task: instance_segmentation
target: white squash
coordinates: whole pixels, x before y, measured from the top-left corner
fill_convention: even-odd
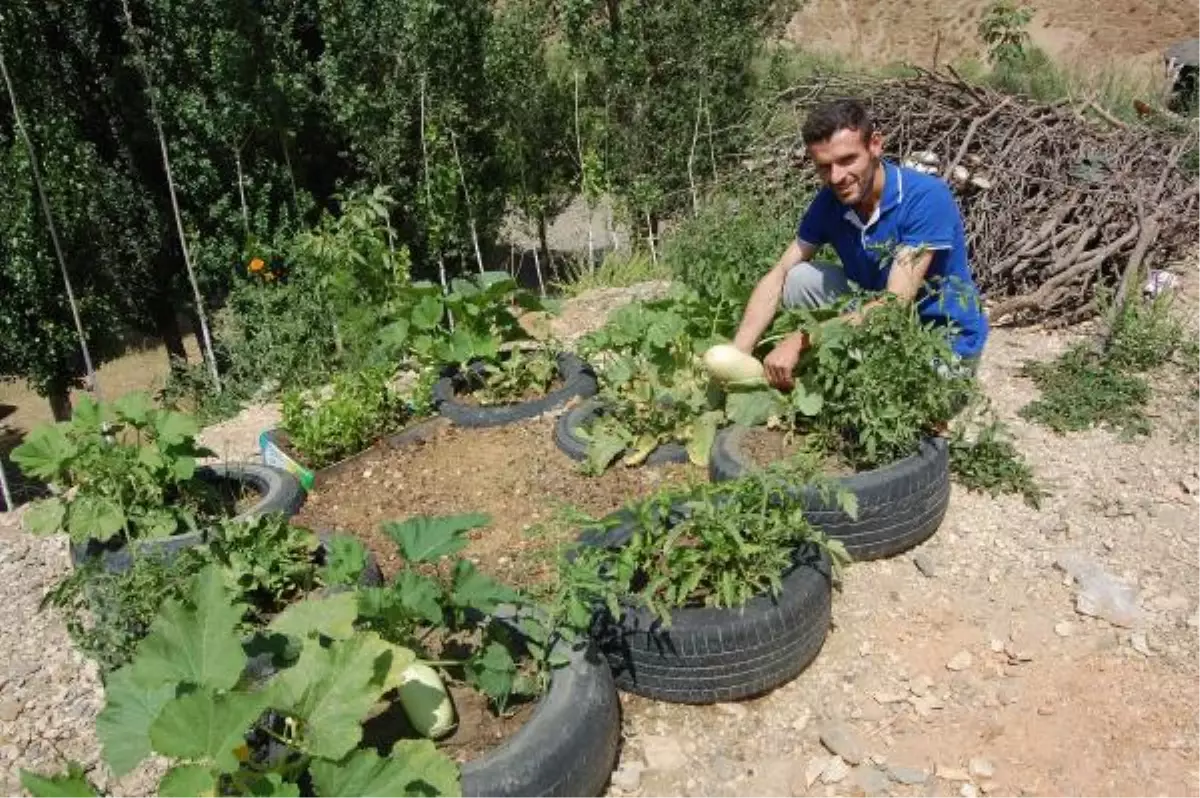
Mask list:
[[[710,348],[704,355],[703,360],[705,368],[714,379],[723,384],[737,383],[743,384],[764,379],[764,369],[761,362],[730,344],[719,344]]]
[[[453,704],[439,675],[435,669],[423,663],[418,662],[410,665],[405,669],[400,678],[401,683],[398,689],[398,699],[412,727],[424,737],[435,740],[444,737],[456,727],[456,718]]]

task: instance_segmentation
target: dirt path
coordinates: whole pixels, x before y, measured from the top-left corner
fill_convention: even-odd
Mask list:
[[[1104,431],[1060,437],[1019,420],[1015,412],[1036,393],[1016,371],[1026,358],[1050,358],[1071,340],[1062,334],[996,330],[981,368],[981,379],[1052,495],[1038,512],[1011,498],[993,499],[954,488],[949,514],[938,535],[913,552],[891,561],[851,565],[834,600],[834,628],[816,662],[794,682],[761,699],[736,705],[685,707],[624,697],[624,744],[610,795],[758,795],[1193,794],[1197,793],[1198,615],[1197,529],[1200,518],[1195,422],[1195,402],[1159,401],[1156,433],[1150,439],[1123,444]],[[97,674],[75,654],[57,617],[37,612],[37,599],[67,566],[61,541],[32,540],[16,531],[13,516],[0,515],[0,599],[9,610],[0,638],[0,792],[16,793],[18,767],[52,768],[70,757],[94,766],[98,755],[92,722],[102,700]],[[412,471],[414,480],[427,480],[433,467],[471,470],[484,442],[504,450],[508,459],[491,463],[502,494],[521,481],[511,473],[527,460],[551,469],[547,420],[502,434],[456,430],[445,439],[440,462]],[[1136,589],[1145,624],[1128,630],[1076,612],[1074,588],[1054,563],[1065,553],[1078,553]],[[217,436],[234,451],[251,450],[261,418],[223,426]],[[574,332],[604,318],[584,300],[559,323]],[[123,794],[143,794],[155,782],[138,772],[115,787]],[[396,499],[384,473],[375,491],[381,506]],[[821,732],[851,761],[831,762]],[[512,509],[543,507],[512,495]],[[639,490],[622,482],[616,491]]]

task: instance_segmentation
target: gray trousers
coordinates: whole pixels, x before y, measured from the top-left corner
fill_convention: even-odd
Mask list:
[[[835,264],[820,262],[801,262],[792,268],[786,276],[782,298],[783,305],[788,308],[811,309],[831,304],[839,297],[850,291],[850,284],[843,269]],[[976,373],[979,362],[978,358],[960,358],[956,356],[951,364],[937,363],[938,373],[945,377],[954,374]]]

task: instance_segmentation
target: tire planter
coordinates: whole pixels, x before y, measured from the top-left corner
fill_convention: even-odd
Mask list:
[[[598,400],[590,400],[581,403],[560,416],[556,423],[554,431],[555,442],[559,449],[572,459],[581,462],[586,461],[588,454],[588,442],[577,432],[603,414],[605,409],[604,405]],[[689,458],[685,446],[677,443],[669,443],[658,446],[644,461],[643,465],[658,465],[670,463],[689,463]],[[628,450],[619,456],[623,457],[628,454]]]
[[[949,504],[950,490],[948,445],[944,438],[928,437],[922,440],[916,454],[876,469],[839,478],[835,481],[853,493],[858,501],[858,519],[852,519],[833,503],[822,498],[813,487],[802,488],[800,498],[809,520],[828,535],[842,542],[854,560],[868,560],[894,556],[919,544],[933,535],[941,524]],[[717,482],[735,479],[749,472],[753,466],[740,449],[746,428],[734,426],[720,431],[715,439],[710,462],[710,478]]]
[[[350,467],[361,458],[380,447],[395,449],[428,439],[446,421],[438,418],[428,418],[413,423],[399,432],[385,436],[368,448],[319,469],[314,468],[304,463],[301,455],[292,448],[285,430],[277,428],[262,432],[259,437],[259,444],[264,465],[283,470],[295,476],[305,491],[311,491],[320,480]]]
[[[609,665],[593,645],[568,651],[569,662],[553,672],[548,690],[520,730],[503,744],[480,758],[464,763],[461,768],[463,796],[602,796],[614,765],[620,734],[620,707]]]
[[[290,518],[298,512],[304,501],[305,494],[296,478],[287,472],[267,466],[251,463],[223,463],[197,468],[197,477],[211,484],[232,483],[249,488],[259,493],[258,501],[235,516],[235,520],[253,519],[270,513],[279,512]],[[104,542],[91,539],[83,543],[71,543],[70,550],[72,564],[77,567],[97,557],[105,571],[120,573],[131,568],[135,549],[139,556],[156,556],[169,561],[184,550],[201,544],[205,538],[205,532],[193,532],[160,539],[137,540],[130,543],[116,537]]]
[[[558,372],[563,383],[561,387],[536,400],[503,405],[485,406],[469,405],[457,400],[457,395],[468,387],[468,379],[458,370],[451,371],[434,384],[432,391],[434,405],[438,412],[458,426],[469,427],[489,427],[500,426],[534,418],[563,405],[573,398],[594,396],[598,390],[597,380],[591,368],[573,353],[560,353],[557,357]],[[479,376],[483,370],[481,364],[473,364],[470,370]]]
[[[811,545],[796,550],[793,566],[783,575],[781,592],[776,598],[762,593],[739,608],[686,607],[671,611],[671,627],[664,627],[656,615],[643,607],[622,606],[622,617],[616,620],[602,610],[594,632],[614,674],[614,681],[618,689],[655,700],[678,703],[703,704],[741,700],[764,694],[794,679],[815,659],[826,637],[831,621],[831,564],[826,553]],[[580,540],[582,545],[622,546],[631,534],[631,526],[625,522],[618,527]]]

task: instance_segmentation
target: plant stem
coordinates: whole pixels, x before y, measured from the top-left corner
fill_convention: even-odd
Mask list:
[[[121,0],[132,46],[142,69],[146,87],[150,113],[158,137],[167,185],[186,271],[191,285],[205,349],[205,353],[216,394],[223,393],[203,301],[191,259],[170,165],[167,143],[158,111],[153,87],[150,81],[150,73],[140,47],[140,41],[133,23],[128,0]]]
[[[245,235],[248,241],[250,235],[250,228],[248,216],[248,209],[244,186],[244,178],[240,154],[241,146],[234,148],[235,167],[240,204],[244,230]]]
[[[430,183],[428,146],[426,134],[426,76],[422,74],[420,85],[420,133],[427,209],[427,213],[432,217],[434,213]],[[444,260],[440,247],[440,242],[438,242],[437,260],[440,283],[444,294],[449,294],[448,283]],[[454,329],[453,313],[447,310],[447,317],[450,330]]]
[[[27,147],[31,170],[55,251],[77,334],[86,371],[89,390],[98,398],[99,394],[99,387],[82,324],[76,299],[67,269],[65,260],[44,187],[42,182],[38,163],[32,141],[22,121],[12,83],[7,69],[2,50],[0,50],[0,68],[13,112],[14,122]],[[8,508],[13,510],[6,483],[4,489]]]
[[[450,136],[455,160],[459,173],[468,213],[468,222],[478,268],[480,274],[484,274],[484,265],[479,244],[472,206],[464,171],[462,165],[457,147],[455,134],[451,131]]]

